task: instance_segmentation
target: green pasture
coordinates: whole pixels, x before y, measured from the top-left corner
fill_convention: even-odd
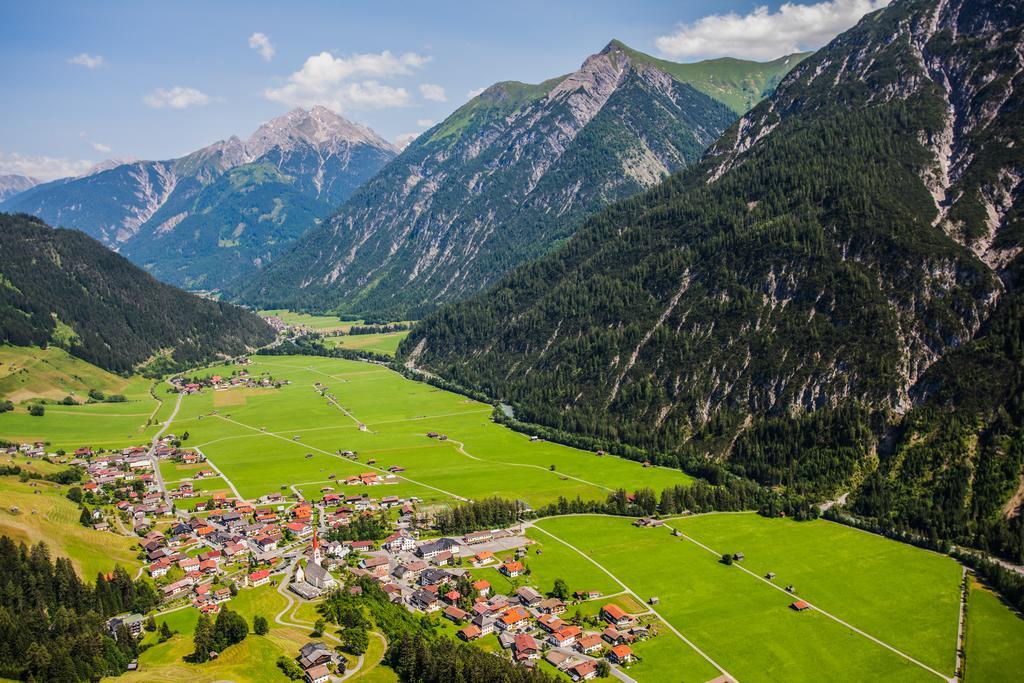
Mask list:
[[[734,566],[723,565],[716,556],[692,542],[672,536],[667,528],[637,529],[626,519],[597,516],[573,516],[542,520],[537,527],[553,533],[605,567],[644,600],[655,595],[661,600],[655,609],[668,622],[739,680],[847,680],[853,677],[862,680],[930,680],[937,676],[814,610],[796,612],[788,607],[794,598]],[[822,609],[836,609],[836,616],[869,633],[885,618],[898,625],[905,616],[918,612],[916,623],[952,621],[954,635],[944,644],[927,633],[917,640],[910,629],[899,644],[932,661],[945,662],[955,646],[956,614],[944,609],[948,594],[957,592],[958,574],[952,562],[948,576],[930,565],[939,557],[868,534],[846,537],[847,529],[823,522],[806,523],[822,528],[815,547],[801,535],[807,532],[788,520],[771,521],[752,515],[718,515],[727,529],[743,529],[780,553],[820,559],[828,567],[816,581],[813,570],[801,577],[800,595],[813,602],[820,600]],[[700,541],[712,548],[746,552],[744,564],[761,572],[759,547],[744,538],[743,548],[729,548],[733,540],[718,538],[710,524],[682,528],[701,534]],[[717,674],[680,640],[674,655],[680,678],[705,680]],[[847,616],[823,587],[831,582],[868,606]],[[874,593],[868,588],[886,582],[902,581],[921,572],[908,590]],[[856,576],[861,560],[872,553],[884,558],[876,563],[864,562],[863,576]],[[774,565],[780,577],[793,570],[776,557]],[[886,547],[890,544],[909,551],[906,555]]]
[[[339,348],[365,350],[393,356],[402,340],[409,334],[409,330],[397,331],[399,332],[355,335],[337,335],[324,338],[325,345],[331,348]]]
[[[969,683],[989,683],[1019,681],[1024,680],[1024,617],[1013,611],[995,594],[972,581],[968,603],[968,616],[966,634],[966,657],[965,680]]]
[[[340,478],[373,470],[370,459],[379,470],[398,464],[407,470],[400,475],[411,488],[403,492],[392,486],[373,487],[369,495],[416,495],[426,500],[476,499],[496,495],[519,498],[536,507],[555,501],[560,496],[600,499],[628,481],[629,487],[648,486],[658,489],[692,480],[680,471],[658,468],[643,468],[640,464],[544,442],[536,442],[490,421],[491,407],[422,383],[411,381],[382,366],[340,359],[295,356],[253,357],[250,373],[268,371],[292,383],[275,391],[249,397],[244,404],[217,408],[211,391],[187,397],[170,431],[190,433],[189,445],[200,447],[246,497],[256,497],[293,484],[301,485],[304,495],[314,498],[331,473]],[[317,381],[337,397],[337,405],[315,391]],[[430,430],[448,434],[447,442],[425,437]],[[358,453],[356,463],[335,454],[346,450]]]
[[[111,571],[117,563],[133,573],[140,564],[132,547],[138,541],[112,532],[97,531],[79,525],[80,509],[65,496],[67,488],[43,481],[20,482],[15,476],[0,477],[0,534],[30,545],[44,540],[52,558],[63,556],[70,558],[75,567],[87,581],[93,581],[97,573]]]
[[[669,523],[703,544],[721,552],[744,552],[743,566],[760,575],[776,572],[775,585],[793,585],[799,594],[817,606],[940,671],[952,673],[955,666],[955,647],[959,609],[961,567],[951,558],[823,520],[802,523],[786,519],[768,519],[751,513],[738,515],[711,514],[673,520]]]

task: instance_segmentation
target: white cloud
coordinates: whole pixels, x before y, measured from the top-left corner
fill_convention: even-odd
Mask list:
[[[398,136],[393,143],[400,151],[404,149],[421,134],[419,133],[406,133]]]
[[[424,83],[419,85],[419,90],[424,99],[435,102],[445,102],[448,100],[443,86],[435,84]]]
[[[89,170],[93,163],[87,160],[74,160],[42,156],[29,156],[16,153],[6,154],[0,151],[0,174],[14,174],[32,177],[46,181],[67,177],[77,176]]]
[[[275,53],[275,48],[270,41],[267,35],[261,32],[256,32],[251,35],[248,40],[249,47],[258,51],[262,59],[267,62],[271,61]]]
[[[92,55],[83,52],[67,60],[69,63],[83,66],[89,69],[95,69],[105,64],[104,58],[100,55]]]
[[[194,88],[176,86],[169,89],[157,89],[153,92],[143,97],[143,101],[152,108],[164,108],[183,109],[193,106],[205,106],[211,102],[211,97]]]
[[[803,5],[790,2],[783,3],[776,12],[771,12],[767,6],[756,7],[750,14],[742,15],[732,12],[728,14],[706,16],[691,24],[680,24],[673,33],[656,38],[656,45],[663,54],[675,58],[705,57],[726,55],[754,59],[772,59],[794,52],[819,48],[840,33],[851,27],[865,14],[888,5],[890,0],[826,0],[820,3]]]
[[[388,51],[372,54],[356,54],[349,57],[337,57],[325,51],[308,58],[300,69],[289,76],[286,83],[278,88],[267,88],[264,92],[265,98],[292,106],[312,106],[318,104],[340,111],[352,108],[379,108],[403,106],[410,103],[410,94],[404,88],[385,85],[377,80],[410,74],[430,61],[429,57],[410,52],[395,56]]]
[[[112,151],[111,147],[103,143],[94,141],[90,139],[86,132],[82,131],[79,135],[80,138],[90,145],[91,148],[96,151],[104,154],[108,154]]]
[[[467,92],[467,98],[472,99],[478,96],[483,93],[486,89],[486,87],[480,87]]]
[[[420,118],[422,119],[417,119],[416,123],[418,126],[426,128],[431,126],[436,122],[432,119],[428,118]]]

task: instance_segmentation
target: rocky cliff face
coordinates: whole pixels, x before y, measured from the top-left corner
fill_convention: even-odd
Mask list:
[[[471,296],[520,262],[543,253],[573,233],[586,215],[607,203],[649,187],[694,160],[736,117],[730,108],[662,69],[651,59],[614,42],[571,74],[536,86],[504,82],[491,87],[438,126],[424,134],[342,207],[329,223],[305,236],[291,255],[239,290],[243,300],[390,313],[396,316],[418,315],[442,302]]]
[[[320,106],[308,111],[298,109],[263,125],[245,142],[234,136],[175,160],[164,161],[135,161],[98,169],[84,176],[42,184],[1,204],[0,210],[28,212],[52,224],[80,229],[121,252],[162,279],[179,285],[209,289],[219,287],[225,280],[260,267],[349,195],[397,153],[394,147],[368,129],[348,121]]]
[[[555,427],[659,449],[711,456],[766,483],[826,488],[848,485],[870,467],[884,425],[943,391],[933,367],[953,351],[977,343],[1019,281],[1022,239],[1020,216],[1022,49],[1020,3],[902,1],[871,15],[788,74],[773,95],[741,117],[695,166],[645,194],[597,215],[557,253],[515,271],[486,294],[431,316],[413,332],[402,349],[406,360],[511,401],[517,414]]]

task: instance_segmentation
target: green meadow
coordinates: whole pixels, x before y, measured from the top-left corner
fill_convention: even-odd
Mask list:
[[[285,324],[305,327],[312,330],[325,331],[341,330],[346,331],[353,325],[360,325],[363,321],[343,321],[337,316],[300,313],[283,309],[258,310],[258,314],[263,317],[279,317]]]
[[[690,541],[673,536],[667,528],[637,529],[626,519],[597,516],[572,516],[542,520],[536,526],[572,545],[612,573],[642,599],[658,596],[657,613],[738,680],[930,680],[937,676],[816,610],[797,612],[788,607],[794,598],[734,566],[723,565],[719,556]],[[713,549],[747,554],[743,564],[754,572],[777,571],[776,584],[794,583],[801,596],[850,624],[952,676],[957,614],[948,601],[958,596],[959,570],[952,560],[825,522],[798,523],[749,515],[712,515],[671,522]],[[679,676],[685,680],[711,678],[708,664],[678,639]],[[926,631],[919,639],[907,622]],[[903,590],[884,587],[898,580]],[[950,633],[945,642],[933,634]]]
[[[965,679],[968,683],[988,683],[1018,681],[1024,680],[1024,618],[1011,609],[995,594],[972,581],[968,603],[968,616],[966,632],[966,656]]]
[[[630,487],[647,486],[658,489],[692,480],[682,471],[643,467],[637,463],[544,442],[536,442],[490,421],[491,407],[404,377],[383,366],[339,359],[295,356],[254,356],[248,370],[252,375],[265,371],[292,383],[281,388],[252,395],[230,405],[215,406],[220,392],[206,391],[186,398],[170,430],[175,433],[190,432],[189,446],[199,447],[246,497],[253,498],[297,484],[307,496],[318,495],[321,484],[335,487],[340,494],[350,487],[336,486],[330,480],[396,465],[406,468],[395,486],[373,487],[373,495],[416,495],[425,500],[475,499],[496,495],[521,498],[534,507],[556,501],[559,496],[600,499],[627,481]],[[318,381],[337,397],[337,405],[316,391]],[[448,435],[447,442],[425,437],[429,430]],[[338,451],[356,451],[357,462],[338,456]],[[221,366],[207,373],[228,374],[234,368]]]
[[[30,545],[44,540],[52,558],[63,556],[68,557],[85,580],[92,582],[98,573],[111,571],[116,563],[133,572],[141,565],[133,548],[138,540],[107,531],[96,531],[79,524],[80,511],[76,505],[65,497],[67,488],[44,481],[20,482],[16,476],[0,476],[0,534]],[[9,464],[5,456],[2,464]]]
[[[325,337],[324,342],[330,348],[339,348],[365,350],[394,356],[401,341],[410,333],[407,329],[399,332],[355,335],[341,335]]]

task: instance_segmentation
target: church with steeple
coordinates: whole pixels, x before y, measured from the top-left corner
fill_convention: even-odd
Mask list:
[[[290,587],[292,591],[304,598],[311,599],[318,597],[336,588],[338,583],[326,568],[322,564],[321,546],[315,529],[312,540],[312,550],[311,557],[304,570],[300,564],[296,570],[294,580]]]

